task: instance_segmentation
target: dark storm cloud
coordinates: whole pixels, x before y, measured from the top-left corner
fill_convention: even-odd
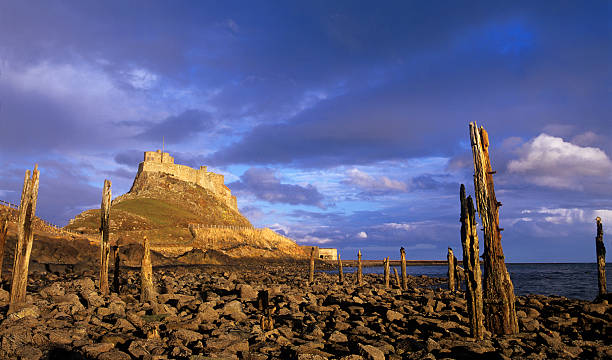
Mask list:
[[[215,123],[210,114],[199,110],[190,109],[185,111],[178,115],[168,117],[160,122],[152,125],[137,136],[140,139],[152,141],[161,141],[163,137],[168,144],[174,144],[188,140],[195,135],[205,131],[210,130],[214,127]]]
[[[274,170],[265,168],[250,168],[240,177],[240,181],[230,183],[228,186],[234,191],[252,194],[257,198],[272,203],[284,203],[294,205],[299,205],[299,204],[316,206],[322,209],[326,207],[323,203],[324,196],[312,185],[303,186],[281,183],[281,180],[276,177]]]
[[[137,167],[139,163],[143,161],[144,158],[143,151],[135,150],[127,150],[119,153],[115,155],[114,159],[117,164],[126,165],[130,167]]]

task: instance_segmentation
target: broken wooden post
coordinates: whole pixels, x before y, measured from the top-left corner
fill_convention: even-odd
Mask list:
[[[455,272],[456,274],[454,256],[452,248],[448,247],[448,252],[447,256],[448,264],[448,284],[449,290],[454,291],[455,291]]]
[[[401,289],[401,285],[400,280],[396,267],[393,267],[394,274],[396,283],[397,287]]]
[[[344,279],[343,268],[342,262],[340,254],[338,254],[338,258],[339,276],[339,283],[342,284],[344,283]]]
[[[148,238],[144,235],[143,242],[143,256],[141,264],[141,303],[147,302],[152,303],[155,301],[156,294],[153,282],[152,265],[150,254],[150,242]]]
[[[482,340],[484,335],[483,318],[483,304],[480,261],[479,258],[479,244],[478,239],[474,205],[471,197],[465,198],[465,186],[461,184],[460,191],[461,213],[461,237],[463,252],[463,259],[466,289],[466,298],[470,327],[470,333],[472,337],[478,340]]]
[[[477,209],[483,225],[484,233],[484,310],[486,327],[494,334],[517,334],[519,330],[515,306],[515,298],[513,285],[506,267],[501,242],[501,230],[499,226],[499,208],[501,204],[495,197],[493,178],[494,171],[492,171],[488,150],[489,144],[488,134],[483,127],[478,128],[474,121],[469,126],[475,173],[474,181]]]
[[[100,250],[101,248],[100,277],[99,281],[100,291],[102,295],[108,295],[109,291],[108,278],[108,266],[110,250],[109,237],[110,214],[111,196],[111,183],[109,180],[105,180],[102,194],[101,211],[101,224],[100,229],[101,235]]]
[[[406,265],[406,261],[405,250],[402,246],[400,250],[401,260],[401,271],[402,287],[401,285],[402,290],[407,290],[407,280]]]
[[[313,284],[314,280],[314,276],[315,258],[315,249],[313,246],[311,249],[310,260],[309,279],[309,283],[312,284]]]
[[[598,270],[598,285],[599,295],[607,295],[607,289],[605,267],[605,252],[606,254],[605,246],[603,240],[603,228],[600,217],[597,217],[596,220],[597,227],[596,246],[596,250]]]
[[[389,288],[390,277],[389,258],[390,257],[386,257],[384,260],[384,280],[385,288]]]
[[[258,292],[257,304],[257,308],[263,313],[260,317],[260,325],[263,331],[270,331],[274,328],[274,323],[272,318],[269,303],[269,294],[268,290],[262,290]]]
[[[17,241],[13,267],[9,309],[9,313],[15,312],[22,306],[26,299],[26,292],[28,276],[28,270],[33,241],[33,230],[32,225],[35,215],[38,194],[39,182],[39,173],[37,163],[30,177],[30,170],[26,170],[24,181],[18,212],[17,235]]]
[[[113,286],[113,290],[115,293],[119,293],[119,288],[120,266],[119,247],[120,246],[116,245],[112,247],[112,252],[114,260]]]
[[[5,246],[7,233],[8,233],[8,217],[9,219],[8,212],[6,216],[0,226],[0,281],[2,281],[2,271],[4,255]]]
[[[358,266],[357,281],[359,286],[361,286],[363,282],[362,267],[362,257],[360,249],[358,252]]]

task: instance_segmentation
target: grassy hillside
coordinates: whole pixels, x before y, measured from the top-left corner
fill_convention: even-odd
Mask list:
[[[178,180],[165,174],[150,174],[144,173],[136,179],[130,192],[117,198],[112,202],[110,227],[111,233],[111,240],[140,241],[144,235],[149,237],[153,244],[176,244],[189,242],[192,237],[187,227],[191,223],[209,225],[244,226],[251,226],[250,222],[237,211],[231,208],[223,201],[207,190],[198,186]],[[97,234],[100,224],[100,209],[92,209],[79,214],[67,225],[66,229],[82,232],[88,234]]]

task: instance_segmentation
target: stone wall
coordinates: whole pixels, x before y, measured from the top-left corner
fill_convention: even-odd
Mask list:
[[[231,191],[224,183],[224,175],[208,172],[206,166],[201,166],[198,170],[187,166],[174,163],[174,158],[167,153],[158,150],[154,152],[150,151],[144,153],[144,161],[139,164],[138,174],[145,172],[160,172],[169,174],[180,180],[198,185],[212,192],[220,198],[224,200],[229,207],[237,210],[237,201],[236,197],[231,195]]]

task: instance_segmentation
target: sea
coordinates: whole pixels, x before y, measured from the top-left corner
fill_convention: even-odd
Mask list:
[[[543,295],[553,295],[584,300],[592,300],[597,296],[598,290],[597,267],[596,263],[507,263],[507,268],[514,286],[516,295],[538,294]],[[408,275],[418,276],[423,275],[430,277],[447,277],[447,266],[407,266]],[[607,290],[612,292],[612,264],[608,263],[606,267]],[[383,266],[378,267],[363,267],[363,274],[369,273],[384,274]],[[343,272],[354,272],[357,268],[351,267],[345,267]]]

